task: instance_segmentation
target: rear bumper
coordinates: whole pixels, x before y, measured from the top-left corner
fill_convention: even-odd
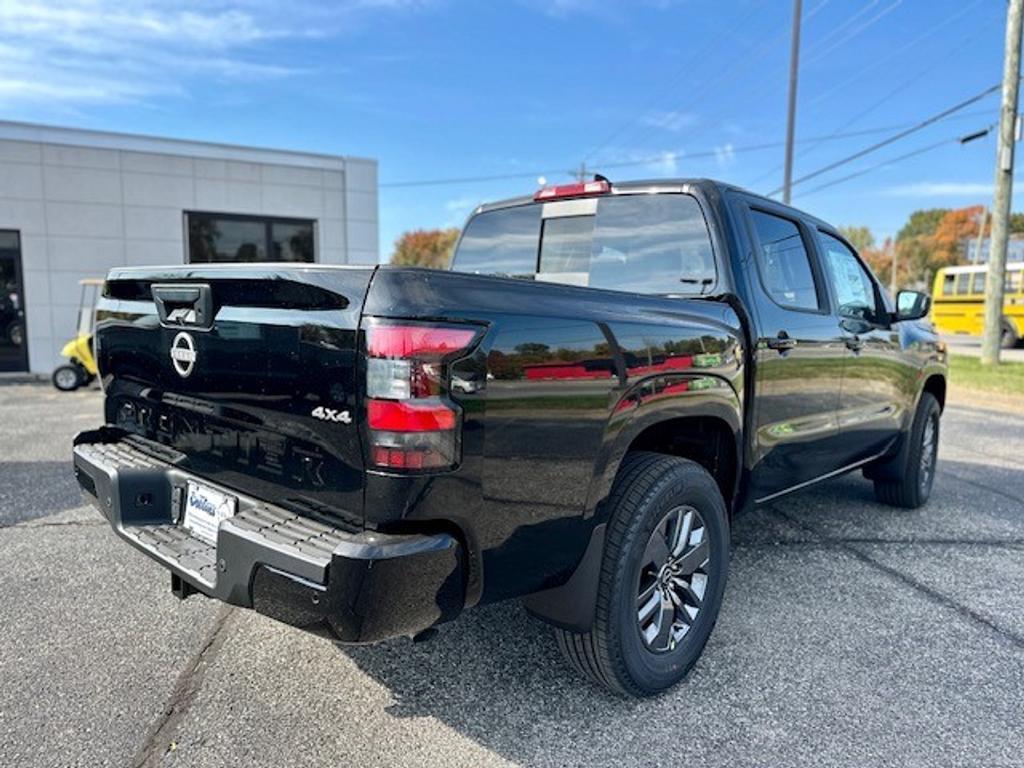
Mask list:
[[[119,536],[170,570],[175,591],[182,595],[196,591],[234,605],[246,607],[296,627],[333,636],[344,642],[365,643],[417,632],[455,617],[465,604],[463,558],[458,541],[450,535],[386,535],[369,531],[351,532],[313,520],[228,489],[222,489],[238,498],[238,514],[220,524],[216,547],[196,537],[177,523],[189,478],[217,487],[182,468],[186,457],[167,448],[109,427],[78,434],[73,451],[74,472],[83,490]]]

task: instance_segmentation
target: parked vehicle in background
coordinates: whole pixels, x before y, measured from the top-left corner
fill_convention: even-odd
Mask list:
[[[935,276],[932,297],[932,319],[939,333],[978,336],[983,334],[985,297],[988,266],[984,265],[942,267]],[[1001,329],[1001,346],[1006,349],[1015,347],[1024,336],[1024,262],[1006,264],[1004,288],[1004,305]]]
[[[24,311],[21,305],[20,296],[13,285],[0,286],[0,343],[5,342],[15,347],[21,347],[24,343]]]
[[[66,343],[61,350],[61,355],[68,359],[68,363],[57,367],[51,377],[54,386],[61,391],[71,391],[94,382],[98,372],[92,348],[95,305],[105,281],[91,278],[78,281],[81,287],[79,309],[77,314],[78,322],[75,337]]]
[[[172,589],[181,597],[198,592],[349,643],[420,633],[476,605],[523,597],[529,610],[555,626],[560,648],[581,672],[612,691],[635,696],[652,695],[678,682],[696,662],[717,619],[728,571],[731,520],[738,510],[861,468],[884,503],[914,508],[931,495],[947,371],[944,348],[927,322],[928,296],[902,291],[893,303],[838,230],[806,213],[708,179],[612,184],[596,179],[478,208],[460,237],[451,271],[283,264],[114,269],[97,308],[96,349],[106,397],[104,426],[75,438],[74,467],[78,481],[119,536],[170,570]]]

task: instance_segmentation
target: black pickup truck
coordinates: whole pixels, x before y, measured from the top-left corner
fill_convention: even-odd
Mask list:
[[[636,696],[654,694],[679,681],[696,661],[715,623],[727,579],[731,519],[739,511],[844,472],[861,468],[884,504],[921,506],[931,493],[947,374],[945,349],[925,321],[928,296],[902,291],[893,302],[837,229],[802,212],[716,181],[692,180],[613,184],[598,179],[478,208],[467,223],[449,271],[286,264],[204,265],[112,270],[98,306],[95,345],[105,396],[105,426],[77,435],[73,451],[76,478],[120,537],[169,569],[176,595],[200,593],[351,644],[418,635],[478,604],[522,597],[529,611],[554,625],[560,647],[581,672],[613,691]]]

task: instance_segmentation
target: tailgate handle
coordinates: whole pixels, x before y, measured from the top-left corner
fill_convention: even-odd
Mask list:
[[[213,316],[213,305],[211,287],[207,284],[176,284],[154,284],[151,289],[153,298],[157,308],[161,324],[170,327],[188,326],[202,328],[212,328]]]

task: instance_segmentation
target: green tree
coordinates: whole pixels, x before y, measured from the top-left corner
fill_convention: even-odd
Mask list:
[[[910,216],[907,223],[898,231],[896,238],[897,242],[914,237],[925,236],[931,236],[938,227],[942,219],[951,210],[944,208],[916,210]]]
[[[839,231],[859,253],[863,253],[874,246],[875,242],[874,236],[867,226],[839,226]]]
[[[446,268],[451,260],[452,253],[460,232],[458,228],[429,230],[417,230],[404,233],[395,243],[395,248],[390,260],[390,264],[404,266],[416,266],[440,269]]]

